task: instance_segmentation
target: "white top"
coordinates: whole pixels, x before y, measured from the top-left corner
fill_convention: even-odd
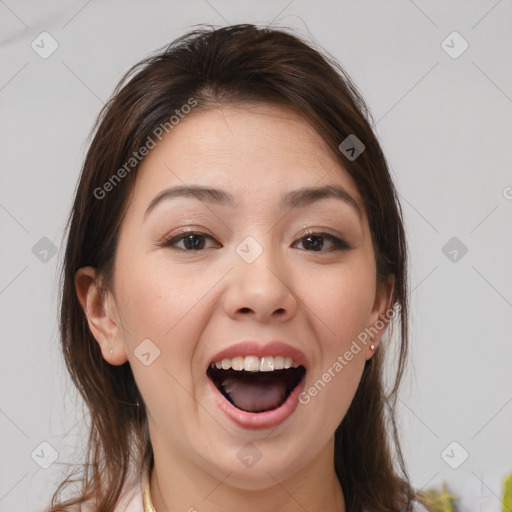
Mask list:
[[[149,481],[149,473],[146,471],[140,483],[129,488],[123,495],[114,512],[156,512],[151,500]],[[416,502],[415,501],[413,512],[428,512],[428,510],[422,505]]]
[[[125,494],[120,501],[115,509],[115,512],[145,512],[144,507],[141,489],[139,486],[135,486],[132,491]]]
[[[122,496],[121,500],[116,507],[115,512],[156,512],[151,500],[149,480],[149,471],[146,469],[140,482],[127,490]]]

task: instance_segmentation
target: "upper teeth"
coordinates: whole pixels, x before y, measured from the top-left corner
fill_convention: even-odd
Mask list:
[[[263,372],[283,369],[287,369],[291,367],[295,368],[299,366],[297,362],[288,357],[278,356],[267,356],[263,357],[251,356],[247,356],[243,357],[237,357],[230,359],[227,358],[213,363],[217,369],[221,369],[225,370],[232,369],[236,371],[242,371],[242,370],[254,372],[258,371]]]

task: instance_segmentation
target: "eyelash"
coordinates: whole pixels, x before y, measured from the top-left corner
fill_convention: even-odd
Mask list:
[[[181,248],[176,246],[177,243],[184,240],[188,237],[195,236],[199,236],[207,239],[214,240],[214,238],[208,234],[192,230],[185,230],[176,235],[166,239],[156,245],[185,252],[198,252],[207,250],[203,248],[199,249],[189,249]],[[329,241],[334,245],[334,249],[315,251],[313,250],[301,249],[307,252],[331,252],[337,250],[341,250],[345,251],[353,248],[344,240],[336,236],[326,232],[316,231],[312,230],[305,233],[295,244],[303,241],[309,237],[318,237]]]
[[[344,250],[342,251],[350,250],[352,247],[345,240],[341,238],[326,232],[320,232],[312,230],[305,233],[298,241],[302,241],[310,237],[317,237],[322,238],[329,241],[333,244],[334,248],[329,250],[321,251],[306,251],[309,252],[329,252],[337,250]]]

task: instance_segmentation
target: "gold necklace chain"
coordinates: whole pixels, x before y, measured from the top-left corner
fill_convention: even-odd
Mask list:
[[[142,493],[144,508],[144,512],[157,512],[153,505],[151,498],[149,478],[149,469],[144,472],[142,487]]]

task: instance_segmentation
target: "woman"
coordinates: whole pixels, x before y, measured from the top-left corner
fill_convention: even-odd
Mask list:
[[[64,267],[61,312],[62,343],[66,364],[90,411],[89,451],[78,497],[60,503],[57,491],[49,511],[72,510],[83,504],[87,510],[148,511],[384,511],[418,510],[402,457],[394,420],[394,404],[408,353],[406,249],[400,208],[382,151],[369,123],[367,108],[348,77],[336,63],[286,31],[240,26],[193,31],[129,71],[102,112],[85,161],[70,220]],[[382,374],[385,349],[381,342],[390,322],[399,322],[399,357],[395,382],[389,394],[384,392]]]

